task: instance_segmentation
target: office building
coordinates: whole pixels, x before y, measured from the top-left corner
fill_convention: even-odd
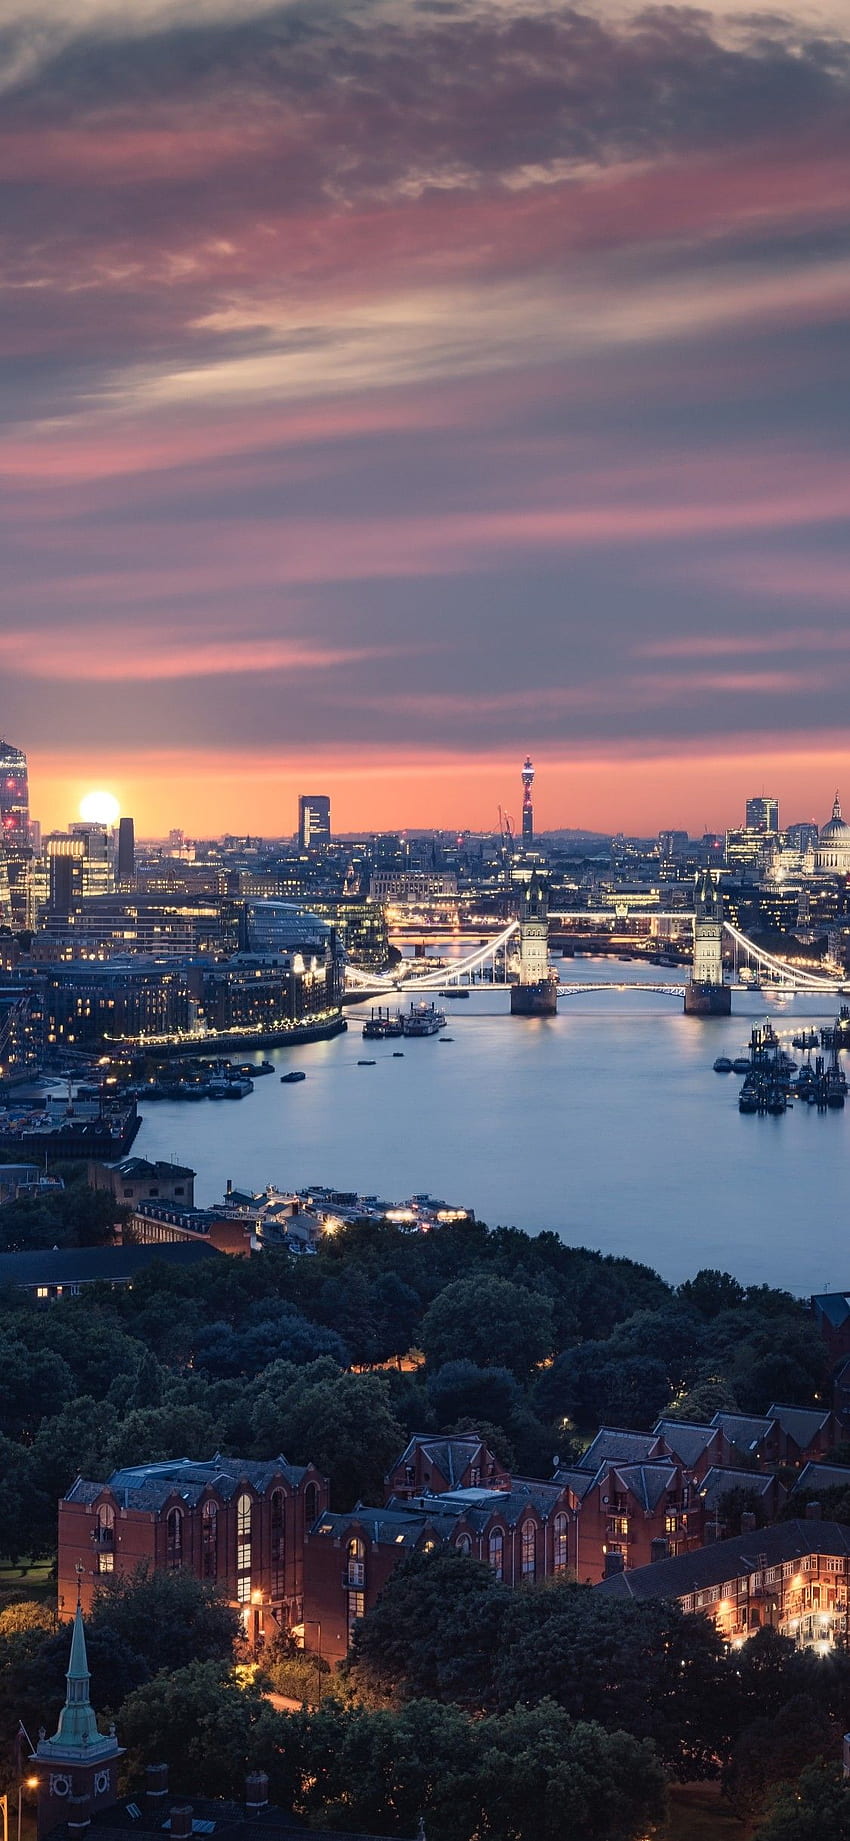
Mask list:
[[[298,842],[300,850],[308,850],[328,844],[331,840],[330,797],[325,795],[300,795],[298,803]]]
[[[779,799],[762,795],[747,799],[746,805],[745,828],[749,831],[774,835],[779,832]]]
[[[4,862],[4,893],[8,889],[8,913],[0,916],[17,929],[26,929],[32,921],[29,892],[31,855],[29,832],[28,774],[26,756],[21,750],[0,739],[0,849]]]
[[[132,882],[135,874],[135,848],[134,819],[128,815],[120,818],[118,830],[116,866],[118,883]]]

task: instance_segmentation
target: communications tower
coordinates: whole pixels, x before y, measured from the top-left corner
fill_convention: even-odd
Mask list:
[[[534,822],[532,792],[532,787],[535,775],[534,767],[530,757],[526,757],[522,770],[523,793],[522,812],[522,839],[524,846],[533,843],[534,833]]]

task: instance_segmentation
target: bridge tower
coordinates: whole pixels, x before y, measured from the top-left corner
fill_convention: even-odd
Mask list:
[[[686,1014],[705,1016],[721,1016],[731,1014],[731,988],[724,983],[722,956],[723,905],[720,889],[707,868],[696,876],[694,899],[694,933],[692,977],[685,991],[684,1008]]]
[[[520,888],[518,917],[520,924],[520,982],[511,988],[511,1015],[550,1016],[557,1012],[557,979],[550,969],[548,954],[548,891],[546,875],[534,866],[529,874],[515,872]]]

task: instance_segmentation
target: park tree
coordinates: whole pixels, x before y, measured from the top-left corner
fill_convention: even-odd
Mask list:
[[[500,1624],[512,1594],[496,1581],[489,1567],[451,1548],[438,1547],[427,1553],[411,1553],[393,1572],[374,1606],[356,1627],[350,1655],[343,1668],[350,1686],[370,1703],[396,1704],[424,1697],[479,1709],[492,1698],[492,1659]]]
[[[636,1841],[665,1816],[666,1776],[650,1745],[622,1731],[606,1731],[600,1726],[584,1722],[574,1723],[558,1704],[544,1700],[532,1708],[517,1706],[510,1713],[483,1721],[477,1734],[482,1747],[481,1786],[487,1832],[493,1841],[560,1841],[566,1832],[582,1836],[582,1841]]]
[[[225,1662],[197,1661],[171,1672],[166,1669],[131,1693],[120,1710],[121,1741],[128,1747],[130,1772],[138,1775],[153,1757],[170,1765],[177,1783],[190,1787],[201,1784],[208,1796],[241,1797],[247,1770],[266,1767],[273,1758],[283,1719],[265,1701],[261,1687],[236,1681]]]
[[[145,1663],[151,1675],[161,1669],[174,1670],[195,1662],[212,1662],[230,1665],[241,1626],[237,1615],[218,1591],[186,1570],[150,1572],[144,1565],[131,1575],[114,1573],[99,1580],[87,1629],[95,1635],[108,1629]]]
[[[544,1359],[551,1355],[553,1344],[553,1311],[550,1299],[542,1292],[532,1290],[503,1278],[487,1276],[460,1279],[445,1287],[429,1306],[421,1323],[419,1335],[429,1369],[436,1371],[448,1363],[467,1359],[485,1367],[504,1367],[521,1379],[527,1378]]]
[[[308,1384],[295,1383],[281,1399],[272,1398],[266,1389],[257,1398],[253,1433],[258,1444],[272,1426],[276,1435],[265,1450],[284,1451],[292,1459],[303,1462],[311,1459],[330,1480],[333,1505],[344,1510],[359,1498],[382,1501],[384,1475],[404,1444],[403,1429],[391,1410],[388,1386],[379,1374],[336,1373]]]
[[[850,1841],[850,1795],[838,1766],[815,1765],[807,1768],[794,1784],[790,1784],[777,1793],[767,1814],[754,1833],[753,1841]]]

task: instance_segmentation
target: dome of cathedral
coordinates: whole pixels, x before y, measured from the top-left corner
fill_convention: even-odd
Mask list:
[[[850,825],[843,819],[839,795],[836,791],[831,818],[821,827],[816,853],[816,867],[821,870],[850,874]]]

